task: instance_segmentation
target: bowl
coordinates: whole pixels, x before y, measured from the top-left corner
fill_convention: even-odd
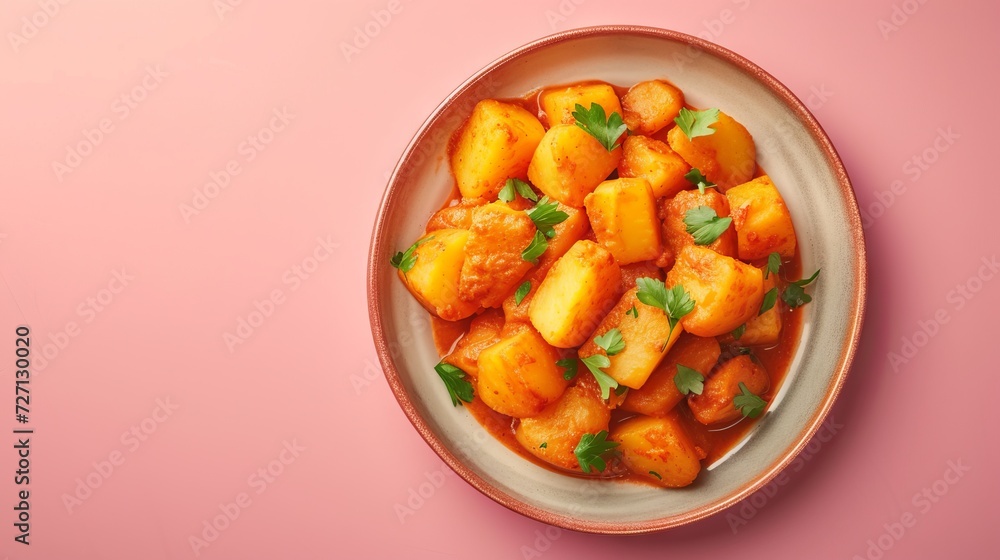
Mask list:
[[[824,421],[845,381],[861,331],[866,298],[866,258],[861,220],[849,177],[825,132],[799,99],[767,72],[736,53],[696,37],[668,30],[631,26],[600,26],[566,31],[529,43],[494,61],[457,88],[435,110],[411,140],[389,180],[374,226],[368,268],[369,313],[372,333],[385,376],[404,413],[433,450],[468,483],[503,506],[536,520],[568,529],[596,533],[629,534],[658,531],[707,517],[739,502],[771,480],[797,456]],[[439,360],[432,338],[429,315],[406,290],[389,263],[391,255],[422,235],[427,219],[450,197],[454,185],[446,155],[448,141],[481,98],[516,98],[543,86],[595,80],[626,86],[652,78],[666,78],[678,86],[694,107],[719,107],[745,125],[756,139],[759,163],[775,181],[792,213],[804,271],[824,270],[812,291],[814,301],[804,308],[801,336],[784,382],[763,418],[726,456],[707,467],[690,487],[670,490],[626,482],[592,480],[559,474],[529,462],[490,436],[464,408],[453,406],[433,367]]]

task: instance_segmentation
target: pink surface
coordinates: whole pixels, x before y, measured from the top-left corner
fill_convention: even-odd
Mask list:
[[[761,558],[986,558],[998,555],[993,523],[1000,461],[992,418],[1000,390],[993,355],[1000,282],[982,261],[996,258],[995,111],[997,3],[851,0],[818,4],[775,0],[607,2],[513,0],[499,4],[362,1],[350,3],[193,0],[152,2],[24,0],[0,8],[0,99],[4,105],[0,151],[0,391],[6,401],[0,431],[0,555],[13,559],[310,558],[661,558],[682,556]],[[726,513],[661,535],[621,538],[569,533],[529,520],[492,503],[446,469],[405,420],[382,377],[371,341],[364,292],[368,238],[386,178],[411,136],[441,99],[482,65],[526,42],[565,28],[630,22],[703,35],[759,63],[808,102],[840,151],[870,222],[866,230],[871,261],[868,321],[852,374],[832,417],[836,424],[773,484]],[[30,324],[35,368],[30,383],[30,547],[14,542],[17,499],[14,400],[15,327]]]

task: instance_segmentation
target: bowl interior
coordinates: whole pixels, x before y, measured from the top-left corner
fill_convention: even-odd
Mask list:
[[[850,185],[835,153],[815,121],[785,88],[751,64],[721,48],[679,33],[641,28],[604,27],[567,32],[527,46],[499,60],[461,86],[425,124],[406,151],[390,181],[373,238],[369,276],[373,331],[387,377],[407,415],[432,447],[469,482],[499,502],[529,516],[564,527],[597,532],[641,532],[665,528],[708,515],[738,501],[769,480],[794,457],[822,421],[842,383],[852,355],[864,305],[865,279],[861,226]],[[688,102],[697,107],[718,107],[743,123],[756,139],[759,161],[778,187],[793,215],[804,271],[824,270],[812,291],[814,301],[804,308],[802,335],[789,372],[768,413],[735,451],[710,466],[690,488],[665,491],[633,484],[593,481],[560,475],[526,461],[494,439],[462,408],[454,408],[432,367],[439,361],[432,339],[428,314],[409,294],[387,262],[392,252],[405,248],[421,235],[427,220],[445,201],[454,187],[445,153],[449,139],[481,98],[516,98],[539,87],[597,79],[624,87],[651,78],[666,78],[683,90]]]

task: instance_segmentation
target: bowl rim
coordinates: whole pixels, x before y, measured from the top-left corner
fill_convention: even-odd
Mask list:
[[[407,146],[392,173],[379,206],[371,240],[367,273],[369,319],[378,357],[387,381],[402,410],[419,434],[444,462],[477,490],[507,508],[532,519],[563,528],[582,532],[606,534],[644,534],[679,526],[711,516],[743,500],[768,483],[796,458],[824,422],[845,382],[857,348],[864,319],[867,295],[867,269],[864,233],[857,201],[847,172],[836,150],[822,127],[808,109],[787,87],[766,71],[737,53],[711,42],[682,32],[653,27],[630,25],[602,25],[562,31],[528,43],[509,52],[485,66],[450,93],[422,124]],[[387,260],[390,249],[384,245],[384,232],[388,208],[401,190],[397,184],[399,172],[414,154],[414,150],[440,115],[464,93],[495,70],[533,52],[562,42],[608,35],[624,35],[656,38],[683,44],[705,51],[730,63],[761,83],[782,100],[822,149],[828,164],[834,173],[849,217],[848,227],[857,277],[856,296],[848,317],[848,332],[841,347],[835,371],[819,407],[777,460],[735,491],[711,503],[681,514],[639,522],[613,522],[584,520],[551,512],[524,502],[492,485],[473,471],[449,451],[420,415],[407,393],[391,356],[379,308],[383,295],[378,281],[379,269]]]

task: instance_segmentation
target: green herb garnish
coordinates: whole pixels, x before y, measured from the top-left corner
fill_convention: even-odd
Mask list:
[[[565,221],[569,217],[567,213],[558,209],[558,203],[550,201],[547,196],[543,196],[533,208],[526,210],[526,212],[540,232],[544,233],[546,237],[551,238],[555,235],[553,226]]]
[[[415,251],[418,247],[434,238],[433,235],[417,241],[404,252],[398,252],[390,258],[390,265],[400,270],[405,274],[411,270],[415,264],[417,259]]]
[[[738,408],[744,417],[755,418],[761,414],[766,406],[766,401],[749,391],[749,390],[743,382],[739,382],[739,387],[742,393],[734,397],[733,402],[734,406]]]
[[[535,234],[532,240],[526,248],[522,252],[522,259],[533,264],[537,264],[540,256],[544,253],[548,246],[548,243],[544,234],[539,229]]]
[[[530,281],[525,281],[518,287],[515,293],[515,305],[518,307],[530,291],[532,286]]]
[[[790,308],[796,308],[812,301],[811,296],[805,293],[803,288],[814,281],[820,273],[819,268],[811,277],[806,279],[790,282],[782,294],[782,298]]]
[[[692,140],[697,137],[711,135],[717,131],[709,126],[718,121],[719,109],[715,108],[711,108],[700,111],[692,111],[686,108],[681,108],[678,116],[674,120],[678,127],[688,138]]]
[[[638,287],[637,298],[643,303],[663,310],[668,319],[669,327],[668,336],[661,350],[665,349],[671,338],[675,326],[682,317],[693,311],[695,304],[682,285],[678,285],[669,290],[666,289],[665,285],[661,280],[652,278],[639,278],[635,281]]]
[[[627,129],[620,114],[616,112],[607,117],[604,109],[600,104],[592,103],[589,110],[579,104],[575,104],[575,110],[572,114],[576,121],[576,125],[594,137],[610,152],[619,146],[618,140]]]
[[[717,185],[710,181],[704,176],[700,170],[696,168],[692,168],[688,173],[684,175],[685,179],[686,179],[697,187],[700,193],[704,194],[707,188],[714,187]]]
[[[444,383],[448,391],[454,407],[460,405],[460,401],[472,403],[474,393],[472,384],[466,378],[468,374],[459,368],[445,362],[439,362],[434,368]]]
[[[700,206],[686,211],[684,219],[687,233],[691,234],[696,245],[707,245],[712,243],[727,230],[732,222],[732,217],[719,218],[715,210],[707,206]]]
[[[595,434],[584,433],[574,451],[576,457],[583,472],[589,474],[592,468],[599,472],[603,472],[607,466],[605,459],[602,456],[620,445],[619,443],[606,441],[608,434],[607,430],[603,430]]]
[[[596,345],[605,350],[608,356],[613,356],[625,349],[625,343],[619,329],[613,328],[602,336],[598,336],[593,339]]]
[[[538,199],[537,195],[528,183],[516,178],[509,178],[499,193],[498,198],[505,202],[510,202],[514,200],[515,194],[519,194],[524,198],[536,203]]]
[[[674,382],[681,394],[686,395],[690,393],[701,394],[704,388],[704,376],[698,371],[677,363],[677,372],[674,377]]]

